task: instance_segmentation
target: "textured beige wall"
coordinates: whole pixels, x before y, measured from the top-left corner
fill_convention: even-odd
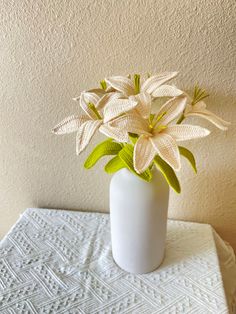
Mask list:
[[[117,74],[155,72],[161,70],[180,70],[178,81],[180,87],[189,89],[197,81],[210,92],[209,108],[233,123],[229,131],[224,133],[210,126],[212,136],[188,145],[195,153],[199,166],[199,172],[196,178],[187,164],[183,161],[184,168],[179,175],[183,191],[180,196],[171,193],[169,217],[211,223],[222,236],[236,248],[236,131],[235,123],[236,111],[236,46],[235,22],[236,12],[235,0],[190,1],[186,0],[142,0],[138,1],[70,0],[27,0],[1,0],[0,21],[0,172],[0,221],[1,237],[6,232],[26,207],[34,206],[108,211],[108,196],[109,176],[104,173],[101,164],[90,172],[83,170],[82,165],[88,151],[78,159],[75,154],[75,136],[57,137],[49,133],[51,127],[65,116],[77,111],[77,105],[70,99],[81,91],[94,85],[106,75]],[[202,126],[207,126],[206,122],[201,122]]]

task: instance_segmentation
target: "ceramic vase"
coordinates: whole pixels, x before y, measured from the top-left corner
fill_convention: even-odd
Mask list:
[[[112,252],[114,260],[119,267],[128,272],[138,274],[148,273],[156,269],[161,263],[164,257],[167,223],[167,217],[169,194],[169,187],[164,177],[159,171],[155,170],[151,182],[147,182],[141,179],[132,173],[127,169],[121,169],[113,175],[110,185],[110,210],[111,230]]]

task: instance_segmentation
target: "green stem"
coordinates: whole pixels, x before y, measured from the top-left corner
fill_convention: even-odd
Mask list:
[[[102,118],[98,111],[93,103],[89,103],[88,105],[89,109],[90,109],[95,113],[96,117],[100,120],[102,120]]]

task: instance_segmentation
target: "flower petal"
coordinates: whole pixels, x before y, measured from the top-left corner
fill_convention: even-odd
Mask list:
[[[138,103],[136,102],[138,101],[133,101],[129,99],[113,99],[105,106],[103,114],[104,114],[104,121],[105,123],[121,115],[122,114],[127,112],[136,107]]]
[[[197,102],[194,106],[192,106],[193,111],[198,111],[204,109],[206,109],[206,103],[202,101]]]
[[[52,129],[52,132],[55,134],[68,134],[73,132],[78,131],[78,130],[82,124],[88,120],[88,117],[84,116],[72,115],[63,120]]]
[[[171,79],[177,76],[178,72],[164,72],[157,75],[153,76],[152,76],[149,78],[142,84],[141,89],[142,92],[146,92],[152,95],[155,90],[160,86]]]
[[[87,90],[86,93],[90,93],[91,95],[91,93],[96,95],[100,98],[102,96],[106,93],[103,89],[99,88],[92,88],[94,89]]]
[[[76,140],[76,152],[78,156],[87,146],[92,138],[94,134],[101,124],[103,122],[100,120],[91,120],[84,122],[80,127],[77,133]]]
[[[191,140],[190,139],[205,137],[210,134],[210,131],[207,129],[203,128],[199,126],[189,125],[184,124],[180,125],[175,125],[169,126],[161,132],[171,135],[177,141]]]
[[[151,112],[151,102],[152,100],[150,94],[143,92],[134,96],[130,96],[129,99],[134,100],[135,100],[139,103],[138,104],[135,108],[135,111],[139,114],[144,118],[149,118],[149,116]]]
[[[128,133],[128,132],[138,134],[144,134],[151,135],[149,132],[148,122],[139,116],[135,114],[130,113],[120,117],[110,122],[110,124],[111,126],[123,129]]]
[[[100,98],[99,97],[97,94],[88,92],[82,92],[80,96],[80,105],[81,107],[88,116],[93,119],[97,119],[96,115],[88,106],[89,103],[91,103],[95,105],[95,107]]]
[[[105,80],[107,83],[109,85],[115,89],[116,90],[122,93],[126,96],[134,95],[135,94],[134,85],[131,79],[128,78],[123,76],[112,76],[114,77],[106,78]]]
[[[96,109],[98,110],[102,110],[106,105],[109,101],[120,98],[123,96],[122,93],[114,92],[109,92],[111,93],[107,93],[102,96],[99,100],[96,105]]]
[[[152,144],[147,136],[143,135],[141,136],[140,136],[135,145],[134,150],[134,167],[137,172],[137,173],[141,173],[145,171],[150,165],[154,158],[156,154],[156,152]]]
[[[174,138],[173,138],[168,134],[162,133],[162,132],[152,137],[150,137],[150,140],[154,148],[161,158],[167,162],[173,169],[177,171],[180,170],[181,165],[180,162],[180,156],[178,147],[176,142]]]
[[[163,115],[162,120],[161,118],[158,124],[165,125],[169,124],[171,122],[179,116],[184,110],[186,105],[187,99],[185,96],[181,96],[170,99],[169,101],[168,101],[163,105],[158,113],[159,116]]]
[[[213,113],[205,109],[200,110],[202,111],[187,111],[187,113],[185,113],[185,117],[190,116],[197,116],[203,118],[207,120],[213,124],[217,127],[222,130],[227,130],[229,125],[231,124],[231,123],[224,120]]]
[[[182,91],[174,86],[170,85],[162,85],[156,89],[152,94],[153,97],[175,97],[179,96],[183,94],[183,91]]]
[[[119,142],[128,142],[129,140],[128,133],[124,130],[120,128],[113,127],[108,124],[104,124],[100,126],[99,131],[108,137],[112,138]]]

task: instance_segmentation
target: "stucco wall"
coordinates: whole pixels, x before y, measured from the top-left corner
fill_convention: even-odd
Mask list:
[[[65,116],[77,111],[79,107],[70,99],[81,91],[94,85],[105,76],[117,74],[154,72],[164,70],[180,70],[178,81],[180,87],[189,89],[197,82],[210,92],[209,109],[220,115],[233,124],[228,132],[224,133],[211,126],[212,136],[188,145],[196,155],[199,171],[196,177],[187,163],[183,161],[184,168],[179,174],[183,191],[180,196],[171,193],[169,217],[211,223],[222,236],[236,248],[236,131],[235,123],[236,111],[236,53],[235,41],[236,9],[235,0],[190,1],[186,0],[149,0],[131,1],[79,0],[41,1],[37,0],[21,1],[2,0],[0,14],[0,107],[0,222],[1,236],[6,233],[22,211],[27,207],[33,206],[107,211],[109,178],[102,170],[102,164],[90,171],[85,171],[82,166],[88,151],[79,158],[75,155],[75,136],[56,137],[50,133],[51,127]],[[204,122],[200,123],[204,126],[209,126]]]

